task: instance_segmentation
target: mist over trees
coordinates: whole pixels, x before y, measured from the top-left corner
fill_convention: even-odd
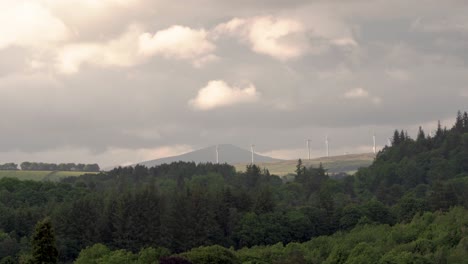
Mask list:
[[[395,131],[391,144],[378,153],[373,164],[367,168],[362,168],[354,175],[336,179],[330,178],[323,167],[307,168],[298,160],[295,179],[286,181],[255,165],[248,165],[245,172],[236,172],[233,166],[225,164],[198,164],[191,162],[178,162],[149,168],[142,166],[116,168],[112,171],[67,178],[57,183],[25,181],[8,178],[0,179],[0,258],[20,260],[31,252],[30,242],[36,223],[48,216],[55,231],[59,262],[67,263],[75,260],[79,263],[142,263],[143,259],[164,263],[367,263],[458,263],[468,259],[467,234],[468,217],[468,116],[459,112],[454,126],[450,129],[439,127],[433,135],[421,129],[416,139],[410,138],[405,131]]]

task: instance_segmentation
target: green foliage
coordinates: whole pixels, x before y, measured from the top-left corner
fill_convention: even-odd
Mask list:
[[[6,256],[8,257],[5,257],[0,260],[0,264],[15,264],[16,262],[14,258],[10,256]]]
[[[34,234],[32,236],[32,242],[31,240],[32,248],[32,255],[34,263],[48,264],[51,263],[57,263],[58,259],[58,251],[56,247],[55,234],[51,223],[49,217],[37,223]]]
[[[164,257],[160,259],[160,264],[191,264],[193,263],[184,258],[177,256],[172,256],[168,257]]]
[[[168,249],[159,247],[157,248],[153,248],[149,247],[141,250],[138,254],[138,259],[137,263],[140,264],[158,264],[158,260],[163,257],[169,256],[171,253]]]
[[[169,256],[171,252],[167,249],[163,248],[153,248],[149,247],[141,250],[137,254],[124,250],[118,250],[112,251],[106,246],[102,244],[96,244],[82,250],[74,263],[77,264],[120,264],[118,263],[127,264],[125,263],[134,264],[159,264],[158,260],[162,257]]]
[[[347,233],[338,232],[331,236],[314,238],[302,244],[292,243],[285,246],[281,243],[270,246],[256,246],[249,248],[244,248],[236,252],[243,263],[386,263],[466,263],[468,251],[468,210],[457,206],[446,213],[427,213],[415,217],[409,224],[398,224],[392,227],[385,225],[369,225],[359,226]],[[295,259],[296,262],[284,262],[288,259]]]
[[[231,250],[224,248],[220,246],[211,246],[207,247],[203,247],[195,248],[185,253],[181,254],[181,256],[186,258],[195,264],[239,264],[241,263],[237,256]]]
[[[96,244],[94,245],[86,248],[81,251],[78,257],[74,263],[77,264],[98,264],[100,259],[109,254],[110,254],[111,250],[109,248],[102,244]]]
[[[193,248],[217,245],[240,250],[236,253],[243,263],[358,263],[366,261],[396,263],[429,261],[443,263],[449,259],[458,262],[465,257],[465,225],[466,212],[457,206],[468,206],[468,127],[464,113],[460,114],[456,124],[451,130],[439,128],[434,136],[429,136],[421,130],[417,139],[413,140],[403,131],[395,131],[392,145],[379,152],[374,163],[369,168],[361,169],[353,176],[331,177],[323,166],[310,167],[308,161],[298,161],[296,174],[285,180],[256,165],[247,166],[245,172],[236,172],[233,166],[225,164],[197,164],[193,162],[179,162],[148,168],[141,166],[118,168],[108,172],[64,178],[59,182],[22,181],[10,178],[0,178],[0,259],[10,256],[26,264],[31,251],[29,244],[35,224],[49,214],[55,229],[61,263],[74,261],[101,263],[113,262],[150,263],[169,253],[159,247],[164,247],[175,253],[188,252]]]

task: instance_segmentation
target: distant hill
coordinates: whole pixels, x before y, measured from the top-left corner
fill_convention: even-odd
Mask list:
[[[141,162],[136,164],[144,165],[148,167],[151,167],[166,163],[170,163],[180,161],[202,163],[212,162],[212,163],[216,162],[216,146],[209,146],[211,147],[204,148],[180,155],[158,159]],[[251,152],[249,151],[230,144],[218,144],[219,160],[220,163],[236,164],[241,163],[250,163],[251,159]],[[255,154],[254,157],[255,162],[277,162],[282,160],[266,156]]]
[[[303,165],[307,167],[312,166],[317,167],[321,163],[329,173],[336,173],[345,172],[351,174],[355,172],[361,167],[367,167],[372,164],[372,163],[375,158],[375,154],[371,153],[364,153],[362,154],[352,154],[328,157],[322,157],[309,160],[303,158]],[[262,168],[267,168],[271,174],[282,176],[290,173],[294,173],[297,165],[297,160],[280,160],[282,161],[268,162],[256,162],[256,164]],[[246,166],[249,163],[239,163],[235,165],[237,171],[244,171]]]

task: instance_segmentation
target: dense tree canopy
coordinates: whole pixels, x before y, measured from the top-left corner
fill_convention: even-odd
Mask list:
[[[248,165],[245,172],[236,172],[233,166],[225,164],[198,164],[191,162],[178,162],[149,168],[142,166],[116,168],[110,171],[67,178],[58,183],[23,181],[8,178],[0,179],[0,259],[19,261],[26,260],[32,251],[30,242],[36,223],[49,216],[55,231],[60,262],[97,263],[140,263],[144,259],[172,263],[204,263],[199,259],[228,258],[225,263],[349,263],[363,263],[364,259],[376,263],[457,263],[441,261],[459,260],[466,256],[465,220],[455,220],[454,216],[466,220],[468,203],[468,121],[466,113],[459,113],[455,125],[450,129],[439,127],[435,133],[425,133],[421,128],[415,141],[404,131],[395,131],[392,143],[377,154],[375,161],[370,167],[361,169],[354,175],[332,180],[323,167],[309,168],[298,162],[294,180],[282,179],[255,165]],[[212,249],[220,254],[208,256],[207,249]],[[443,226],[437,229],[436,222]]]

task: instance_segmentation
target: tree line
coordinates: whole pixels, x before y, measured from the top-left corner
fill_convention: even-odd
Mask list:
[[[70,163],[63,163],[57,164],[53,163],[33,162],[26,162],[28,161],[20,163],[21,170],[25,170],[29,171],[33,170],[42,171],[71,171],[94,172],[99,172],[100,168],[98,164],[84,164],[78,163],[80,164]]]
[[[369,253],[377,263],[429,263],[437,257],[446,261],[452,259],[452,253],[466,257],[463,248],[466,235],[463,228],[453,227],[454,232],[447,231],[443,215],[455,214],[459,219],[466,219],[468,203],[468,124],[466,114],[459,113],[455,125],[449,129],[440,127],[434,135],[428,135],[421,129],[416,139],[410,138],[406,132],[397,131],[390,145],[379,152],[373,164],[367,168],[361,168],[355,175],[336,179],[330,178],[323,167],[305,167],[299,159],[294,180],[284,180],[255,165],[248,165],[245,172],[236,172],[233,166],[225,164],[196,164],[192,162],[178,162],[149,168],[142,166],[116,168],[110,171],[67,178],[57,183],[24,181],[6,178],[0,180],[0,237],[0,259],[10,256],[17,262],[31,255],[30,240],[36,223],[48,216],[55,231],[59,261],[64,263],[100,253],[104,260],[94,263],[117,263],[120,257],[139,262],[140,256],[152,256],[155,262],[180,263],[174,261],[188,261],[195,263],[211,258],[206,251],[218,252],[224,259],[234,254],[237,260],[246,263],[287,263],[287,258],[296,259],[298,263],[364,263],[350,257]],[[435,227],[428,227],[427,232],[416,229],[422,224],[418,222],[442,224],[440,231],[449,234],[435,236],[430,234]],[[377,242],[371,234],[387,234],[394,229],[396,234],[389,240]],[[393,250],[394,255],[381,259]],[[431,215],[420,221],[421,215]],[[403,244],[401,249],[393,243]],[[236,249],[236,254],[226,248]],[[408,230],[403,225],[412,225]],[[421,252],[411,250],[421,248]]]
[[[3,164],[0,164],[0,170],[18,170],[18,164],[14,163],[7,163]]]

